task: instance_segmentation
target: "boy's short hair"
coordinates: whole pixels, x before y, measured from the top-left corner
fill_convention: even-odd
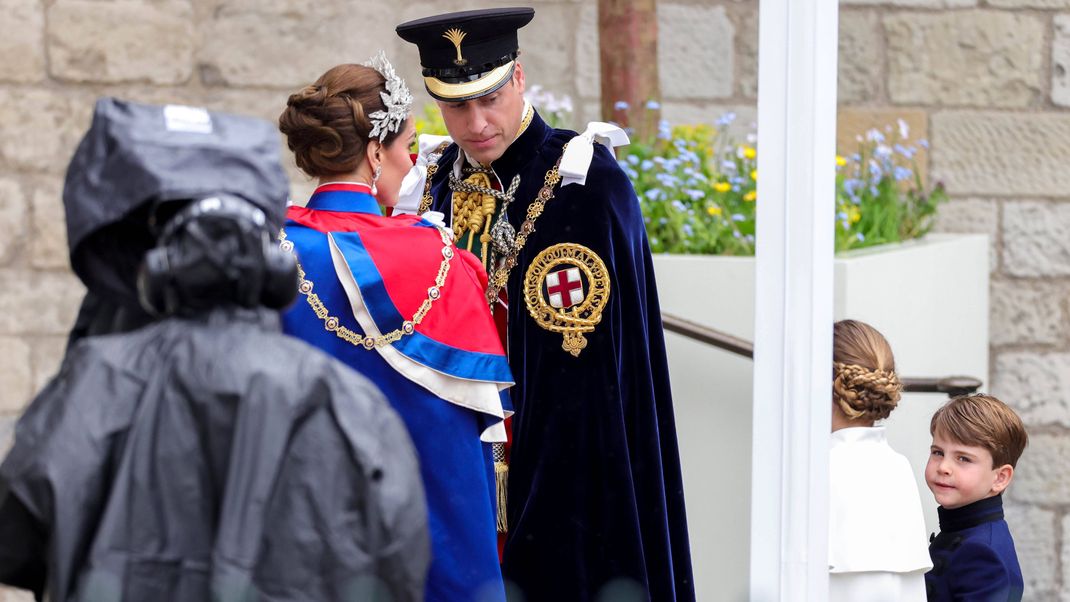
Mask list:
[[[938,432],[961,444],[983,447],[992,454],[994,468],[1008,464],[1014,468],[1029,439],[1024,426],[1018,415],[1002,401],[990,395],[976,394],[956,397],[935,412],[931,420],[930,433],[934,435]]]

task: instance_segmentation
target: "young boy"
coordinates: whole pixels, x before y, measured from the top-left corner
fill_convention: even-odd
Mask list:
[[[987,395],[972,395],[954,398],[934,414],[930,428],[933,439],[930,456],[925,472],[926,481],[939,505],[940,534],[932,538],[929,549],[934,568],[925,577],[929,601],[955,601],[1016,602],[1022,599],[1024,586],[1015,547],[1003,515],[1002,492],[1010,485],[1016,463],[1027,443],[1027,434],[1019,417],[1002,401]]]

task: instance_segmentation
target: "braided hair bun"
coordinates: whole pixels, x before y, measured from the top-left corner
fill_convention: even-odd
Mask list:
[[[279,130],[286,136],[289,149],[294,152],[296,165],[309,176],[316,177],[353,173],[365,158],[365,151],[373,125],[367,115],[385,109],[380,93],[385,90],[385,77],[374,68],[353,64],[342,64],[328,70],[313,84],[303,88],[289,97],[286,108],[279,118]],[[391,132],[383,141],[384,145],[390,145],[400,132]]]
[[[871,421],[887,418],[897,405],[901,395],[902,386],[895,371],[894,358],[887,340],[872,326],[855,320],[844,320],[834,324],[833,363],[833,400],[848,419]]]

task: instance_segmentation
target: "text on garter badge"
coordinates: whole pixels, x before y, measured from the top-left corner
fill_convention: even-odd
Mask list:
[[[542,251],[533,259],[526,272],[524,280],[524,297],[529,313],[539,326],[549,331],[562,333],[564,339],[561,347],[575,357],[588,345],[583,333],[592,332],[599,323],[609,298],[611,285],[605,263],[590,249],[579,244],[561,243],[550,247]]]

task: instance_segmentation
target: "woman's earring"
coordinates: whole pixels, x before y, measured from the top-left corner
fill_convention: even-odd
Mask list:
[[[371,194],[375,197],[377,194],[377,188],[376,184],[381,175],[382,169],[382,165],[381,163],[376,166],[373,176],[371,184]]]

